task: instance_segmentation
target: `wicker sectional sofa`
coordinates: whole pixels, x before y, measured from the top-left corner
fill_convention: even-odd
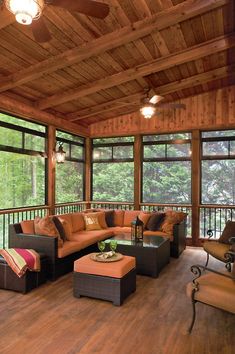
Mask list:
[[[68,239],[64,241],[62,246],[59,247],[58,237],[34,234],[34,220],[30,220],[15,224],[9,225],[9,247],[26,248],[31,248],[48,256],[49,264],[48,277],[53,280],[57,279],[60,276],[73,270],[73,262],[77,259],[86,254],[97,251],[97,242],[109,238],[118,233],[126,233],[131,231],[131,221],[140,215],[140,211],[120,210],[114,210],[113,227],[109,227],[98,230],[87,231],[84,221],[84,214],[80,212],[59,215],[57,216],[71,226],[71,233]],[[172,236],[162,231],[156,231],[144,230],[144,236],[152,235],[170,237],[171,257],[178,257],[186,247],[186,225],[184,221],[174,225]]]

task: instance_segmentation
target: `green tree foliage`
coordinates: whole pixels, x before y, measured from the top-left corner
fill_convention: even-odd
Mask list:
[[[62,203],[79,201],[83,200],[83,170],[84,164],[82,163],[73,162],[69,161],[65,161],[65,163],[56,165],[56,203]]]

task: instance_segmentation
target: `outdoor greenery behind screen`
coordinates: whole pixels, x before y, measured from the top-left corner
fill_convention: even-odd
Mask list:
[[[0,114],[0,209],[7,209],[46,204],[46,168],[47,164],[46,153],[46,127],[4,114]],[[178,134],[150,135],[143,137],[142,201],[148,203],[171,204],[191,204],[191,133]],[[93,139],[92,185],[93,201],[134,202],[134,137]],[[202,133],[201,142],[202,146],[201,167],[201,202],[205,204],[216,204],[235,205],[235,130],[231,131],[207,132]],[[56,203],[65,203],[83,200],[84,192],[84,153],[83,138],[77,137],[68,133],[57,131],[57,141],[64,140],[63,148],[66,152],[66,163],[56,165]],[[5,123],[11,124],[10,128]]]

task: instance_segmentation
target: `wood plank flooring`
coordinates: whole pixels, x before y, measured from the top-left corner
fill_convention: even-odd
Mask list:
[[[142,276],[137,276],[137,291],[127,299],[121,307],[115,307],[109,302],[87,298],[75,299],[72,294],[72,273],[62,277],[55,282],[49,282],[25,295],[0,289],[0,354],[87,354],[91,353],[114,354],[218,354],[232,354],[235,346],[235,316],[219,310],[197,303],[197,316],[195,326],[191,335],[186,334],[191,317],[191,304],[185,293],[185,286],[192,278],[189,268],[193,264],[205,264],[205,254],[202,250],[188,247],[179,259],[171,259],[170,263],[161,273],[158,279]],[[222,263],[211,259],[210,267],[223,267]]]

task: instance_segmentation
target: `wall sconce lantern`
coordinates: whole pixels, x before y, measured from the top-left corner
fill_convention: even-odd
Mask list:
[[[57,163],[64,163],[65,161],[65,157],[66,153],[63,149],[63,143],[61,142],[59,142],[59,146],[57,151],[56,152],[56,159]]]
[[[136,219],[132,221],[131,226],[131,239],[137,241],[143,241],[143,235],[144,223],[137,217]]]

